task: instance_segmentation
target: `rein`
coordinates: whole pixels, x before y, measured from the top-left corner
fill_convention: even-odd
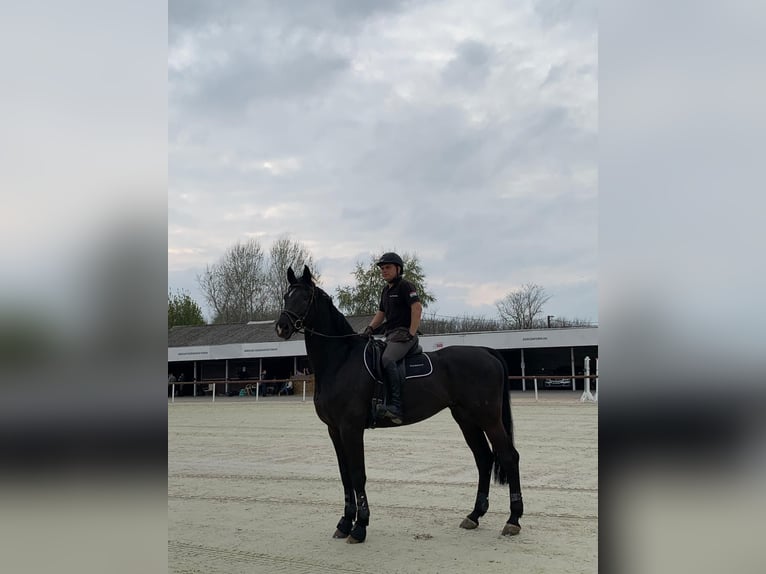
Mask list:
[[[364,335],[359,333],[353,333],[342,335],[330,335],[319,332],[312,329],[304,326],[303,329],[305,331],[297,331],[305,334],[306,331],[311,334],[316,335],[327,338],[339,338],[360,337],[364,337]]]

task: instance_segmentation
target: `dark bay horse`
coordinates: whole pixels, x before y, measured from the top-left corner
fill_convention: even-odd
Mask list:
[[[295,331],[304,333],[306,349],[315,375],[314,405],[319,418],[326,424],[337,456],[345,501],[344,512],[333,536],[353,543],[365,541],[370,514],[365,488],[366,480],[363,439],[376,383],[364,366],[363,353],[368,338],[357,334],[326,293],[315,285],[308,267],[304,267],[302,276],[297,278],[291,267],[287,272],[289,287],[284,297],[284,306],[275,327],[278,336],[287,340]],[[480,517],[487,513],[489,488],[493,467],[495,482],[510,485],[510,516],[502,531],[503,536],[520,533],[519,520],[523,513],[519,471],[519,455],[513,444],[507,365],[496,350],[481,347],[453,346],[428,354],[433,364],[433,374],[402,385],[403,424],[411,424],[427,419],[445,408],[449,408],[475,458],[479,474],[477,493],[473,510],[459,525],[465,529],[477,528]],[[395,426],[386,420],[380,420],[378,427]]]

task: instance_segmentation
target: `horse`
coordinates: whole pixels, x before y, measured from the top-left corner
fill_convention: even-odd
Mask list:
[[[370,511],[365,489],[366,479],[363,439],[377,382],[364,365],[363,356],[369,337],[356,333],[342,313],[338,311],[329,295],[315,284],[308,266],[304,266],[301,277],[297,278],[291,266],[287,271],[288,287],[275,329],[278,337],[287,340],[296,332],[303,333],[308,357],[315,375],[314,402],[317,415],[326,425],[337,457],[344,494],[344,512],[332,536],[353,544],[366,541]],[[489,507],[489,490],[493,468],[495,483],[510,485],[510,515],[501,532],[504,536],[517,535],[521,529],[519,521],[523,513],[519,468],[519,452],[514,448],[507,365],[498,351],[484,347],[450,346],[428,354],[433,366],[433,374],[402,384],[403,426],[420,422],[448,407],[474,457],[479,476],[474,508],[461,522],[460,528],[475,529]],[[385,418],[375,423],[378,428],[396,426]]]

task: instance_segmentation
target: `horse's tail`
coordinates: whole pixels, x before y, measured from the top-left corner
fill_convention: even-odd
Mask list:
[[[513,427],[510,403],[510,389],[509,370],[506,361],[500,352],[495,349],[488,348],[489,352],[502,364],[503,380],[503,389],[501,405],[501,416],[503,425],[511,445],[513,445]],[[494,479],[497,484],[508,484],[508,477],[503,467],[499,462],[496,451],[493,464],[494,474]]]

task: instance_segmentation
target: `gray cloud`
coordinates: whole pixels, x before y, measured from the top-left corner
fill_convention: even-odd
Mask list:
[[[275,61],[266,61],[253,51],[230,54],[230,60],[197,78],[188,94],[179,96],[177,104],[189,106],[191,112],[197,111],[210,115],[240,118],[247,113],[248,105],[259,99],[286,99],[321,90],[329,84],[335,75],[347,68],[349,61],[339,56],[304,53],[287,56]]]
[[[488,76],[491,63],[492,51],[488,46],[476,41],[470,40],[461,43],[457,46],[456,55],[445,67],[442,73],[443,80],[449,85],[458,86],[468,89],[477,88],[481,86]]]
[[[559,24],[576,25],[581,25],[594,28],[597,20],[597,9],[598,5],[595,0],[536,0],[534,4],[534,10],[540,19],[543,25],[547,27]]]
[[[235,26],[239,23],[255,24],[262,30],[265,26],[292,28],[303,28],[319,31],[347,31],[360,25],[365,21],[378,15],[393,13],[413,3],[406,0],[326,0],[322,2],[314,2],[303,0],[283,0],[276,2],[268,0],[170,0],[168,4],[169,26],[172,41],[181,33],[214,25],[228,27]]]
[[[355,263],[387,248],[418,253],[445,315],[478,310],[491,314],[493,296],[529,280],[557,289],[556,297],[573,307],[558,309],[556,314],[596,318],[595,293],[597,220],[595,47],[588,32],[551,32],[542,45],[538,17],[521,12],[508,20],[496,17],[508,8],[503,2],[488,0],[471,16],[457,17],[456,5],[391,3],[380,8],[374,3],[335,3],[329,13],[318,14],[314,7],[295,15],[279,3],[234,4],[221,12],[190,9],[178,18],[170,55],[170,143],[169,280],[186,281],[235,241],[255,236],[266,246],[285,231],[311,248],[329,291],[349,281]]]

